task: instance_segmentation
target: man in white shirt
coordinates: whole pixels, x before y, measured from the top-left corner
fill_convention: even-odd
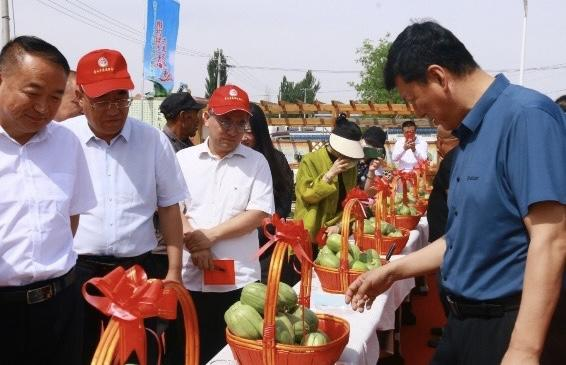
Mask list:
[[[185,246],[188,250],[183,257],[183,284],[188,288],[195,303],[199,320],[201,351],[201,363],[207,363],[225,344],[225,326],[223,315],[230,305],[239,300],[242,287],[261,278],[259,259],[255,255],[259,248],[257,228],[263,220],[274,212],[274,204],[271,173],[267,162],[261,154],[248,147],[240,144],[250,116],[248,95],[237,86],[227,85],[215,90],[209,101],[208,110],[202,114],[210,135],[202,144],[179,151],[177,156],[189,190],[185,226]]]
[[[148,268],[146,260],[157,245],[152,218],[157,208],[161,228],[167,248],[169,264],[166,280],[181,281],[182,229],[178,203],[186,198],[187,194],[185,183],[170,143],[164,134],[150,125],[128,117],[129,93],[133,86],[125,60],[121,53],[114,50],[102,49],[90,52],[79,60],[77,68],[77,84],[80,90],[77,94],[84,115],[66,121],[63,125],[72,130],[81,142],[92,178],[97,201],[97,205],[82,217],[75,239],[75,250],[79,253],[78,274],[83,281],[104,275],[118,266],[129,267],[136,263]],[[85,347],[83,363],[90,363],[99,339],[101,314],[85,302]]]
[[[73,236],[79,222],[79,215],[95,205],[95,199],[85,159],[78,138],[61,126],[51,122],[61,102],[69,69],[68,60],[53,46],[37,37],[20,36],[7,43],[0,53],[0,185],[2,189],[0,196],[0,342],[1,364],[76,364],[81,360],[82,304],[80,300],[80,288],[75,278],[75,267],[77,255],[73,250]]]
[[[416,166],[418,162],[427,160],[428,146],[426,141],[419,136],[416,135],[416,124],[411,119],[402,123],[402,130],[404,137],[398,139],[395,144],[392,153],[392,161],[396,164],[398,169],[406,171],[411,170]]]

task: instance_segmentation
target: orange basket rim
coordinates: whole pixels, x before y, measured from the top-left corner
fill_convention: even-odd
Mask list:
[[[337,316],[325,313],[315,313],[319,319],[328,320],[340,324],[346,328],[341,335],[325,344],[320,346],[308,346],[293,344],[293,345],[277,343],[275,345],[275,350],[298,352],[307,352],[311,349],[316,349],[319,351],[322,349],[331,348],[340,342],[344,341],[345,337],[349,337],[350,330],[350,326],[348,321]],[[234,334],[226,327],[226,336],[229,341],[234,341],[257,350],[263,350],[263,343],[262,339],[256,340],[245,339]]]

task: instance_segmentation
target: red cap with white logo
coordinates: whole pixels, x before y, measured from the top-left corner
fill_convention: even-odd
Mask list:
[[[76,83],[80,86],[88,97],[95,98],[116,90],[132,90],[134,86],[127,68],[126,61],[121,53],[117,51],[108,49],[99,49],[91,52],[83,56],[78,63],[76,73]]]
[[[215,90],[209,100],[208,107],[210,112],[216,115],[222,115],[233,111],[240,110],[245,112],[251,115],[248,96],[246,92],[240,88],[234,85],[226,85],[220,87]]]

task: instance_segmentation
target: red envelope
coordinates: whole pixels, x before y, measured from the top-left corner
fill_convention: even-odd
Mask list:
[[[215,267],[214,270],[204,270],[204,285],[235,285],[235,269],[234,260],[228,259],[222,260],[214,259],[213,262]]]

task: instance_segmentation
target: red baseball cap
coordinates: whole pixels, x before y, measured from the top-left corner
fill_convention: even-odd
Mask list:
[[[80,86],[88,97],[95,98],[116,90],[130,90],[135,87],[128,72],[126,61],[121,53],[115,50],[105,49],[100,49],[89,52],[80,59],[77,66],[76,75],[76,83]]]
[[[209,100],[208,107],[210,112],[216,115],[222,115],[237,110],[243,111],[251,115],[248,96],[246,92],[240,88],[234,85],[226,85],[218,88],[214,91]]]

